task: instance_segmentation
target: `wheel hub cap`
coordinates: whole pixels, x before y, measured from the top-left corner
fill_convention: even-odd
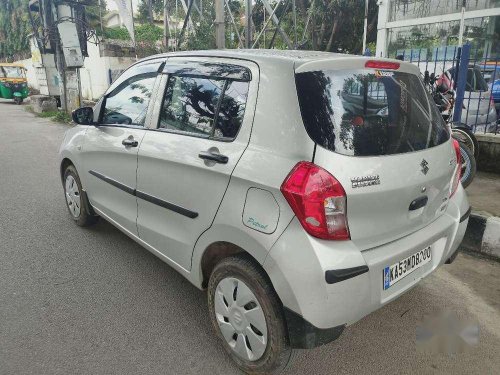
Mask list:
[[[80,216],[81,204],[81,198],[80,193],[77,182],[72,175],[68,175],[65,182],[65,192],[67,203],[69,210],[73,217],[77,218]]]
[[[267,345],[267,326],[264,314],[260,304],[255,295],[245,283],[235,278],[225,278],[219,282],[214,296],[215,308],[215,313],[218,325],[225,340],[230,347],[240,358],[250,361],[255,361],[262,357]]]

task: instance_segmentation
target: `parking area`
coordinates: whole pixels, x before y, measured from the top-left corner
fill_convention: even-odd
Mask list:
[[[75,226],[68,214],[58,173],[57,156],[58,147],[68,126],[35,117],[20,106],[0,100],[0,374],[238,374],[237,370],[212,332],[206,305],[206,294],[193,286],[171,268],[104,221],[86,230]],[[461,253],[454,263],[443,267],[404,296],[347,328],[337,341],[311,351],[301,351],[288,374],[346,374],[409,373],[497,374],[500,363],[500,263]],[[416,327],[425,316],[443,310],[455,311],[460,318],[477,321],[480,328],[479,344],[460,354],[434,354],[416,350]]]

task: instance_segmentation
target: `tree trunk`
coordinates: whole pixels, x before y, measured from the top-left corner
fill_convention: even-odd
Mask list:
[[[154,24],[153,13],[153,11],[152,0],[148,0],[147,4],[148,10],[148,19],[149,23]]]
[[[335,35],[338,29],[339,21],[343,16],[343,12],[340,11],[338,15],[336,16],[335,16],[332,28],[330,35],[329,40],[326,47],[325,51],[326,51],[330,52],[331,50],[334,38]]]
[[[326,20],[324,15],[323,15],[320,29],[318,35],[317,41],[317,45],[321,51],[323,48],[323,41],[326,29]]]

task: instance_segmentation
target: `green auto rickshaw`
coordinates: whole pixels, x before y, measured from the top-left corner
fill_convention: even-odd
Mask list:
[[[21,104],[28,95],[29,93],[26,75],[26,69],[20,64],[0,63],[0,98],[9,99],[13,99],[17,104]]]

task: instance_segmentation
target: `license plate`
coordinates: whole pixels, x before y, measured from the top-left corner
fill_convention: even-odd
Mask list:
[[[431,261],[432,254],[430,245],[424,249],[419,251],[396,263],[390,266],[385,267],[383,271],[383,289],[386,290],[399,281],[417,269],[421,267]]]

